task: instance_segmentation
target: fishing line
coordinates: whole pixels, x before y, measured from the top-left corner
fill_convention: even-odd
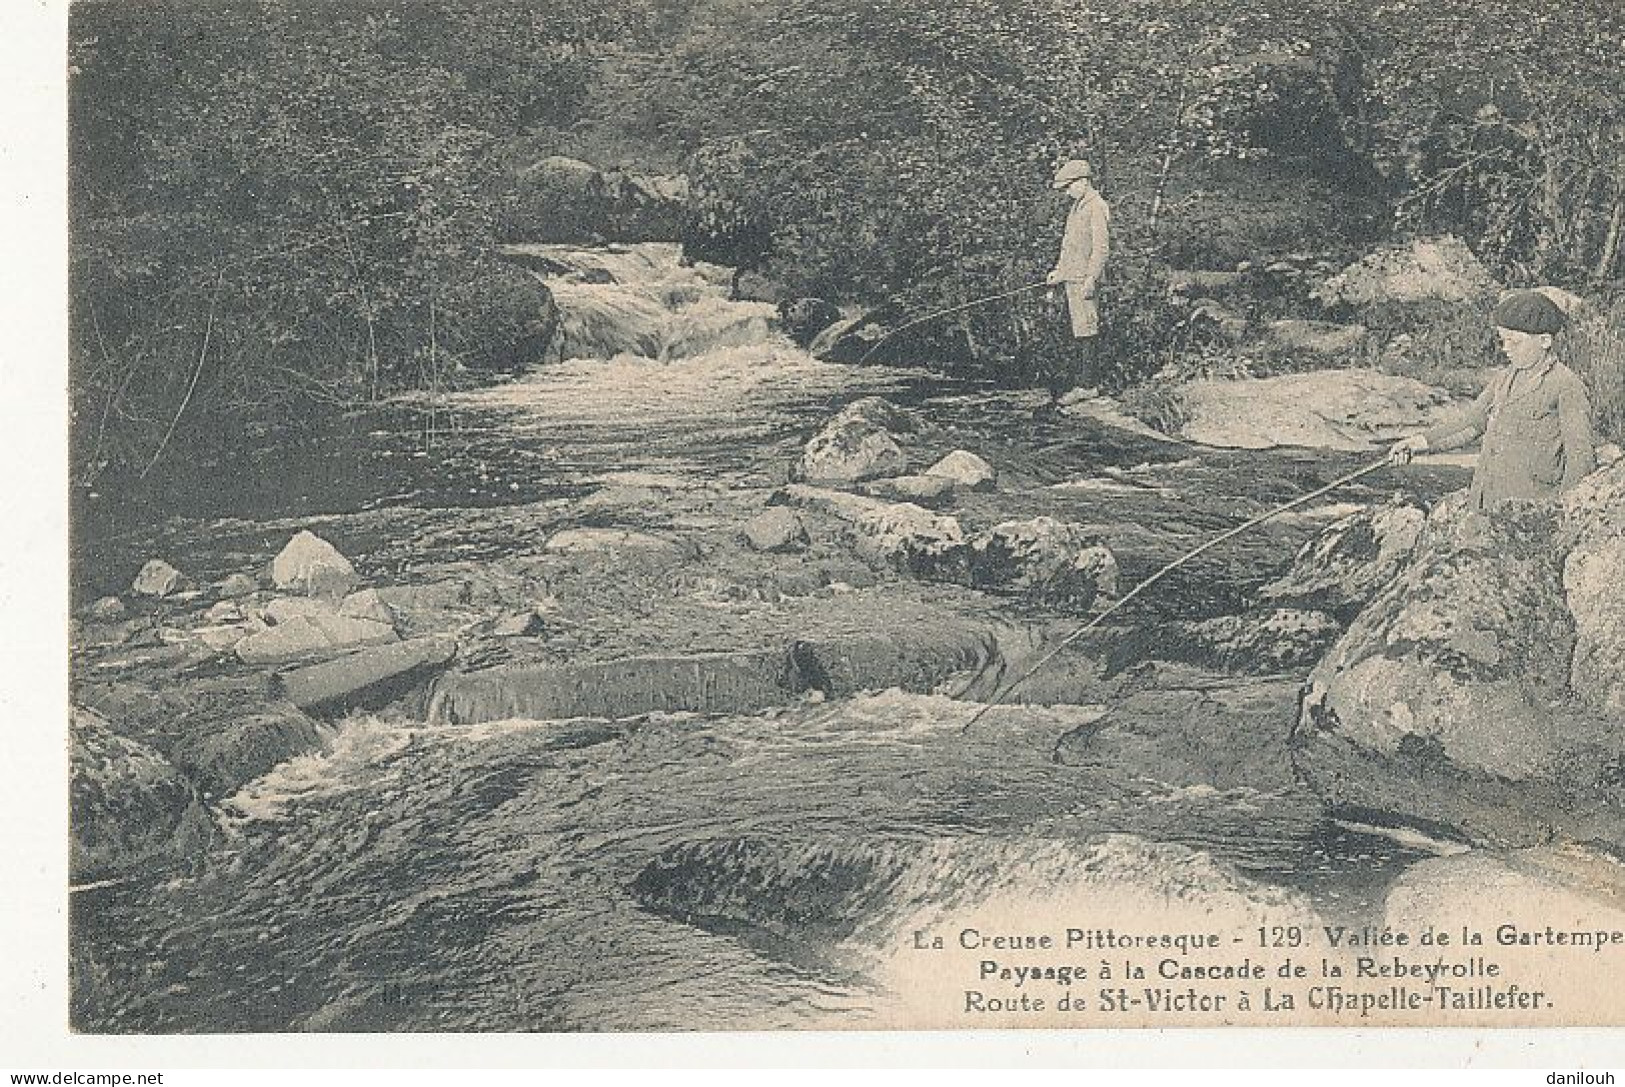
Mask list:
[[[945,309],[936,311],[892,329],[875,342],[858,360],[857,365],[862,365],[881,345],[894,336],[908,329],[935,319],[988,303],[1011,297],[1026,292],[1053,285],[1046,280],[1033,283],[999,293],[983,297]]]
[[[1001,690],[996,689],[993,698],[979,708],[960,730],[966,732],[990,711],[1001,704],[1015,689],[1028,680],[1064,650],[1111,615],[1168,574],[1216,546],[1259,526],[1280,515],[1387,466],[1390,462],[1385,458],[1350,473],[1253,518],[1205,542],[1168,563],[1120,597],[1098,615],[1066,637],[1016,679]]]

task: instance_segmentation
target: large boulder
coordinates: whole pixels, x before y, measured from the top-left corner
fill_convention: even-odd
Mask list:
[[[105,877],[128,871],[150,871],[156,863],[168,863],[194,856],[208,843],[212,827],[191,781],[159,753],[141,742],[115,734],[106,720],[90,710],[74,708],[71,720],[70,777],[70,877],[77,880]]]
[[[1427,301],[1464,302],[1484,298],[1497,290],[1495,279],[1460,238],[1446,236],[1385,245],[1318,285],[1313,294],[1327,305],[1344,304],[1359,306],[1382,302],[1410,303]]]
[[[206,728],[196,729],[179,738],[171,749],[171,759],[194,781],[206,797],[223,798],[287,760],[320,749],[325,741],[314,722],[288,702],[272,699],[254,712],[225,717]]]
[[[1423,509],[1397,498],[1376,506],[1368,507],[1336,521],[1300,548],[1289,570],[1259,591],[1266,601],[1324,610],[1349,617],[1370,602],[1380,589],[1391,584],[1415,546],[1427,516]]]
[[[829,361],[853,364],[918,365],[924,362],[966,361],[974,357],[975,352],[963,328],[932,321],[918,321],[924,314],[906,313],[888,305],[866,314],[838,321],[826,327],[814,339],[807,349],[816,356]]]
[[[1620,945],[1597,941],[1590,935],[1625,932],[1625,866],[1615,852],[1579,844],[1558,844],[1507,851],[1469,850],[1419,862],[1408,867],[1388,886],[1377,922],[1396,932],[1434,932],[1447,934],[1453,942],[1442,949],[1463,956],[1485,951],[1476,945],[1461,946],[1457,933],[1476,932],[1493,943],[1492,961],[1500,967],[1502,979],[1546,993],[1538,1011],[1520,1013],[1520,1022],[1532,1025],[1615,1025],[1619,1017],[1618,970],[1600,967],[1603,960],[1619,961]],[[1484,1009],[1452,1017],[1460,1025],[1506,1026],[1508,1011]],[[1474,989],[1472,984],[1440,979],[1460,997]],[[1564,943],[1554,943],[1552,932],[1563,934]],[[1583,943],[1572,936],[1581,932],[1590,940]]]
[[[477,372],[514,374],[540,363],[555,361],[559,356],[559,336],[563,314],[544,278],[527,269],[493,262],[442,289],[446,316],[440,327],[444,345],[461,366]]]
[[[359,585],[361,579],[350,561],[329,542],[307,530],[300,530],[273,560],[271,568],[272,580],[278,589],[303,593],[310,596],[324,596],[340,600]]]
[[[1181,387],[1181,401],[1187,416],[1180,433],[1185,439],[1210,446],[1256,449],[1292,446],[1364,451],[1433,424],[1449,403],[1448,393],[1413,379],[1356,369],[1303,372],[1261,379],[1196,381]]]
[[[1074,524],[1042,516],[1025,520],[1004,522],[977,536],[971,543],[969,570],[971,586],[1016,593],[1052,603],[1064,603],[1086,608],[1099,596],[1115,596],[1119,570],[1114,556],[1091,531]]]
[[[791,471],[792,479],[813,483],[847,483],[906,474],[909,460],[892,433],[903,414],[885,401],[871,397],[856,402],[833,417],[818,434],[809,440]]]
[[[1114,638],[1106,659],[1114,672],[1142,660],[1182,662],[1235,674],[1272,675],[1308,668],[1318,661],[1341,633],[1341,626],[1325,612],[1285,608],[1143,627]]]
[[[1469,510],[1463,493],[1447,497],[1429,516],[1403,571],[1372,600],[1309,678],[1296,731],[1296,763],[1333,803],[1378,810],[1453,828],[1476,840],[1519,845],[1557,834],[1625,841],[1625,793],[1619,753],[1625,737],[1625,716],[1618,713],[1620,647],[1618,618],[1625,610],[1625,585],[1592,565],[1616,563],[1622,475],[1604,469],[1568,498],[1563,508],[1509,507],[1488,516]]]
[[[1599,711],[1625,721],[1625,461],[1617,461],[1588,477],[1562,497],[1558,548],[1566,553],[1562,570],[1563,588],[1575,629],[1575,647],[1569,675],[1570,687],[1583,702]]]

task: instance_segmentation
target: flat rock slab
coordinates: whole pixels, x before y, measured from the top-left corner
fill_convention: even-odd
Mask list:
[[[871,496],[889,500],[913,503],[930,508],[935,508],[950,502],[956,488],[955,480],[942,475],[922,474],[897,476],[869,481],[860,485],[862,492]]]
[[[1450,402],[1446,392],[1409,378],[1361,370],[1327,370],[1258,379],[1192,382],[1182,388],[1182,400],[1190,417],[1181,430],[1185,439],[1216,447],[1260,449],[1288,446],[1363,451],[1434,424]]]
[[[448,663],[456,653],[456,642],[448,637],[429,636],[364,650],[333,660],[292,670],[277,676],[276,685],[282,695],[301,709],[317,710],[347,707],[410,673]]]
[[[782,651],[765,651],[677,656],[649,656],[580,664],[504,666],[475,672],[449,674],[438,679],[427,694],[427,720],[445,724],[468,724],[513,718],[554,719],[577,717],[624,718],[650,712],[751,713],[787,702],[792,695]]]
[[[354,648],[395,642],[399,638],[392,626],[367,620],[327,614],[314,613],[309,615],[295,615],[283,622],[242,639],[236,645],[236,653],[245,663],[259,665],[286,663],[311,657],[329,656]]]
[[[666,562],[681,562],[687,558],[687,552],[683,545],[671,539],[631,530],[608,528],[579,528],[564,530],[550,537],[545,544],[545,550],[551,553],[587,556],[623,556],[643,558]]]

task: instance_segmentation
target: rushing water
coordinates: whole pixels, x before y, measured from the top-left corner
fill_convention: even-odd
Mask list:
[[[679,1029],[860,1025],[884,1002],[872,974],[893,923],[970,871],[1007,894],[1051,892],[1081,844],[1115,832],[1192,846],[1273,883],[1302,888],[1327,916],[1362,916],[1388,876],[1417,854],[1331,826],[1294,784],[1279,745],[1291,692],[1273,699],[1244,736],[1189,737],[1186,770],[1162,772],[1124,752],[1074,761],[1055,758],[1057,740],[1100,719],[1100,707],[1003,707],[963,735],[973,703],[896,691],[739,717],[650,716],[632,721],[508,721],[457,727],[366,715],[340,722],[330,751],[289,761],[220,806],[225,845],[204,875],[97,887],[74,895],[76,1020],[83,1029],[153,1031]],[[567,361],[499,386],[352,419],[309,456],[290,455],[225,489],[202,487],[180,470],[151,484],[170,517],[160,522],[130,504],[87,511],[78,527],[94,589],[156,549],[199,577],[242,567],[312,513],[334,519],[388,511],[399,523],[475,521],[466,510],[573,500],[615,483],[686,480],[718,490],[770,487],[830,403],[877,391],[916,405],[1027,487],[1036,511],[1092,520],[1122,537],[1130,577],[1172,550],[1347,468],[1339,457],[1197,453],[1087,422],[1032,423],[1029,399],[909,373],[823,364],[777,337],[762,306],[724,300],[725,270],[682,265],[673,246],[584,253],[534,249],[566,313]],[[1212,611],[1229,599],[1210,566],[1175,584],[1170,611]],[[1277,560],[1314,524],[1311,518],[1239,554]],[[367,569],[367,534],[354,530],[348,548]]]

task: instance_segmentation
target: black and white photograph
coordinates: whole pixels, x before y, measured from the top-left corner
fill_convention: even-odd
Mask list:
[[[78,1036],[1551,1027],[1625,1027],[1625,9],[1615,0],[194,0],[78,0],[66,9],[66,706],[34,726],[63,748],[66,870],[65,1028]]]

